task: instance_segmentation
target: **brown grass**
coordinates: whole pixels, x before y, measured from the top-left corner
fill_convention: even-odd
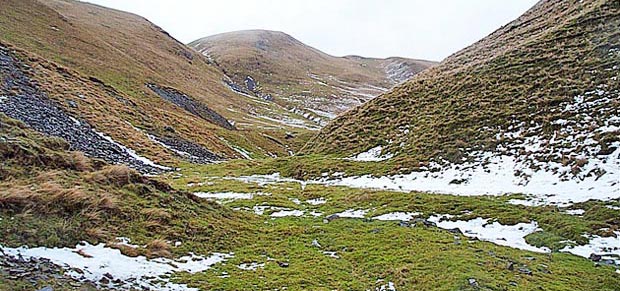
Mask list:
[[[92,173],[89,178],[91,181],[96,183],[101,184],[113,185],[121,187],[130,184],[142,181],[142,177],[137,171],[132,169],[125,165],[109,165],[111,166],[106,166],[102,169],[98,171]]]
[[[76,170],[81,171],[92,171],[93,169],[93,164],[91,159],[87,157],[81,152],[71,152],[68,156],[69,160]]]
[[[9,209],[13,209],[23,213],[34,209],[38,212],[49,213],[59,213],[67,215],[71,213],[76,213],[81,212],[93,219],[98,219],[102,213],[118,210],[119,207],[116,198],[110,194],[103,192],[94,192],[86,191],[78,186],[70,188],[65,188],[55,182],[44,182],[36,188],[32,186],[26,186],[14,187],[0,192],[0,207]]]
[[[118,249],[124,255],[131,257],[136,257],[140,255],[141,255],[141,253],[139,249],[129,246],[121,244],[112,244],[111,247]]]
[[[164,240],[160,239],[155,239],[147,244],[147,253],[148,257],[171,257],[170,247],[171,249],[171,247],[169,243]]]

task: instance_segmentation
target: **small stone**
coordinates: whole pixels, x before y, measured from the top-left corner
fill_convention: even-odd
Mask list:
[[[51,286],[47,286],[38,290],[36,291],[53,291],[53,288]]]
[[[593,253],[591,255],[590,253],[589,259],[595,262],[601,261],[602,257],[603,256]]]
[[[458,228],[451,228],[453,229],[448,229],[448,232],[455,234],[462,234],[461,230]]]
[[[289,267],[289,263],[285,262],[278,262],[278,265],[283,268],[287,268]]]
[[[341,217],[336,214],[334,214],[327,216],[325,219],[325,221],[330,222],[332,221],[340,218]]]
[[[532,275],[532,271],[526,267],[521,267],[523,268],[519,268],[518,271],[524,274],[528,275]]]
[[[468,281],[469,285],[473,287],[479,287],[479,285],[476,279],[472,278],[469,278]]]
[[[400,221],[399,224],[400,227],[409,227],[412,225],[407,221]]]
[[[513,271],[514,269],[514,263],[512,262],[508,262],[507,267],[508,270]]]

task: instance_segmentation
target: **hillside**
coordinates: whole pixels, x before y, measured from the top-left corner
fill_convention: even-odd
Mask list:
[[[75,128],[73,119],[106,137],[99,144],[106,143],[105,139],[110,139],[140,156],[168,166],[177,164],[181,161],[210,162],[224,159],[278,155],[288,155],[303,143],[306,129],[279,122],[283,119],[295,121],[303,118],[275,104],[236,93],[225,85],[227,78],[218,67],[171,37],[163,30],[139,16],[77,1],[46,0],[6,0],[0,12],[0,45],[3,55],[2,88],[3,102],[2,111],[48,134],[58,135],[91,131],[84,128]],[[103,145],[96,149],[87,149],[78,141],[70,140],[72,147],[95,157],[108,157],[103,151],[128,151]],[[37,106],[27,106],[19,101],[24,94],[34,102],[48,103],[45,113]],[[46,127],[35,123],[52,117],[62,123]],[[107,158],[111,162],[119,162],[119,158]],[[137,166],[142,162],[129,162]],[[36,97],[28,92],[37,92]],[[17,111],[19,106],[27,107]]]
[[[596,0],[592,1],[541,1],[522,16],[481,40],[449,57],[439,65],[418,75],[391,91],[339,117],[327,126],[305,146],[303,153],[328,154],[346,157],[374,149],[377,158],[391,162],[394,170],[408,172],[425,169],[430,165],[464,164],[462,168],[495,162],[499,158],[505,158],[516,164],[514,175],[522,177],[526,184],[533,171],[545,170],[563,179],[579,175],[580,179],[589,177],[596,180],[606,173],[612,176],[618,171],[617,156],[620,147],[619,130],[620,120],[620,30],[620,2]]]
[[[193,41],[189,45],[219,65],[234,82],[233,86],[249,94],[256,95],[275,102],[293,111],[301,114],[318,125],[323,125],[337,115],[353,107],[361,104],[383,93],[392,87],[429,67],[434,66],[435,62],[394,57],[385,59],[368,58],[357,56],[334,57],[302,43],[289,35],[281,32],[262,30],[249,30],[218,34]]]

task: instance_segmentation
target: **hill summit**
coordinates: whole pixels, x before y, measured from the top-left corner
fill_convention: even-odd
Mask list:
[[[197,50],[220,66],[233,82],[232,86],[239,90],[271,100],[293,111],[298,112],[319,125],[323,125],[338,114],[363,103],[385,92],[395,85],[434,65],[435,62],[402,58],[375,59],[357,56],[335,57],[307,45],[283,32],[263,30],[245,30],[214,35],[191,42],[189,45]]]

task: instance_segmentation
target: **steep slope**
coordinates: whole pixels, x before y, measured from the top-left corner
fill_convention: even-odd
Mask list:
[[[508,161],[516,163],[507,179],[518,175],[526,185],[531,176],[544,171],[560,180],[576,177],[602,182],[599,178],[605,174],[612,179],[606,187],[616,193],[620,191],[614,183],[620,170],[618,162],[620,110],[620,2],[607,0],[573,1],[544,0],[538,3],[522,16],[471,46],[449,57],[438,66],[420,74],[388,93],[348,112],[331,123],[306,145],[304,152],[347,156],[373,149],[375,158],[381,160],[389,159],[395,169],[408,172],[431,165],[465,162],[461,170],[492,162],[509,165]],[[455,183],[469,181],[456,179]]]
[[[4,103],[2,111],[37,128],[35,119],[28,121],[26,117],[37,116],[40,124],[53,117],[47,111],[42,113],[38,106],[30,106],[27,111],[14,110],[22,98],[35,96],[31,92],[37,92],[36,98],[50,104],[49,108],[65,113],[62,118],[65,126],[71,123],[68,117],[77,120],[138,155],[169,165],[185,160],[202,162],[247,156],[286,155],[302,142],[297,137],[307,130],[273,121],[274,117],[298,120],[304,119],[275,104],[236,93],[225,85],[226,76],[203,56],[194,52],[145,19],[135,15],[77,1],[45,0],[4,0],[0,12],[0,45],[3,49],[2,92]],[[51,123],[50,127],[37,127],[47,134],[60,135],[66,127]],[[73,148],[84,150],[80,145],[70,141]],[[101,154],[86,151],[89,155],[107,157]],[[119,162],[111,157],[109,162]]]
[[[319,124],[323,124],[339,114],[354,106],[361,104],[386,91],[390,88],[429,67],[435,62],[400,58],[376,59],[357,56],[334,57],[313,48],[282,32],[259,30],[248,30],[220,34],[196,40],[189,45],[215,62],[230,76],[236,88],[248,93],[257,95],[300,113]]]

